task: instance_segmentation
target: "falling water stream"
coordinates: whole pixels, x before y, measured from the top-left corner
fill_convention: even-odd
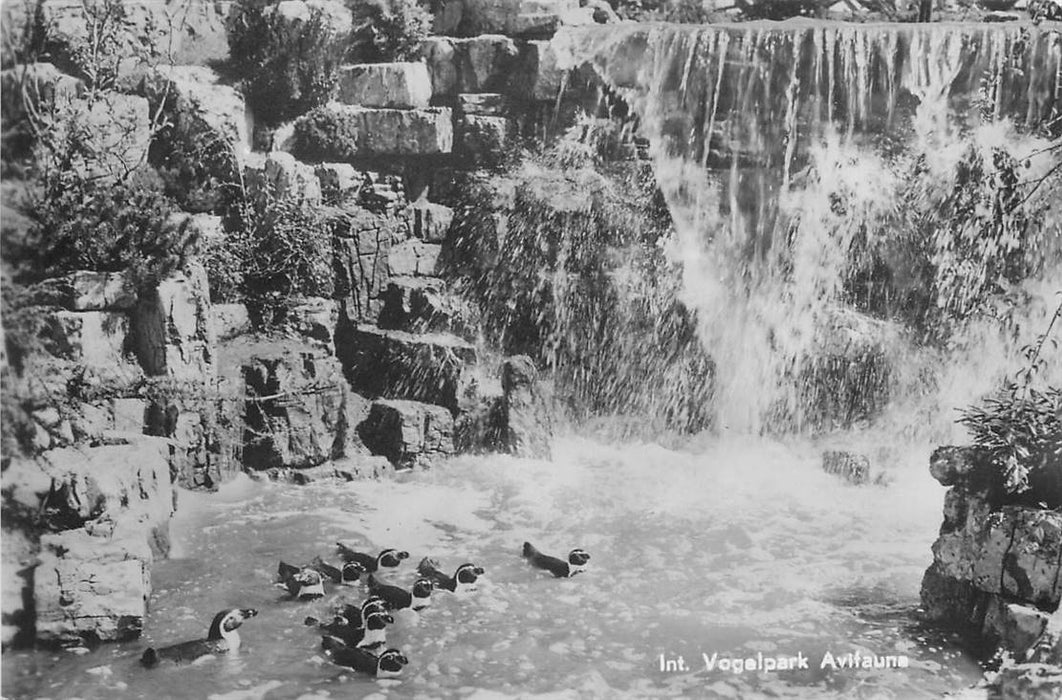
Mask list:
[[[768,408],[788,399],[781,369],[820,346],[825,321],[843,301],[836,284],[846,228],[830,218],[830,196],[843,186],[860,193],[846,218],[878,217],[896,183],[891,154],[917,148],[947,161],[955,130],[1012,140],[1033,153],[1038,141],[1010,135],[1004,117],[1032,122],[1049,117],[1060,95],[1060,35],[1044,27],[862,26],[798,23],[727,28],[639,26],[578,35],[576,64],[588,61],[633,105],[676,226],[671,251],[683,277],[683,302],[696,312],[700,337],[717,366],[718,418],[714,435],[623,444],[581,436],[558,437],[552,463],[499,456],[462,456],[389,482],[316,483],[299,488],[241,478],[213,494],[183,492],[173,526],[174,554],[153,568],[153,592],[143,640],[83,653],[8,653],[3,660],[5,698],[480,698],[741,697],[934,698],[977,682],[983,669],[951,638],[918,622],[919,587],[940,522],[943,491],[925,468],[934,442],[950,439],[951,409],[981,392],[1007,368],[1014,348],[981,345],[979,366],[953,362],[920,401],[933,403],[934,426],[908,443],[900,434],[927,414],[913,410],[877,433],[763,438]],[[340,588],[318,603],[289,602],[271,583],[279,559],[301,563],[318,554],[334,558],[336,540],[371,549],[393,546],[440,560],[447,569],[472,560],[488,571],[477,591],[461,597],[439,592],[430,610],[399,615],[388,639],[411,659],[403,678],[377,682],[328,662],[304,617],[324,614],[337,600],[361,601],[363,588]],[[242,628],[245,647],[239,655],[186,668],[142,670],[136,662],[143,648],[201,636],[214,612],[229,606],[256,607],[261,613]],[[889,485],[854,487],[822,472],[820,450],[840,444],[868,454]],[[554,554],[580,545],[592,554],[589,572],[563,581],[529,568],[518,555],[525,539]],[[703,654],[718,659],[806,657],[808,669],[740,672],[707,667]],[[903,658],[902,668],[834,668],[822,665],[826,654]],[[393,578],[407,586],[415,576],[408,561]],[[1048,299],[1058,276],[1039,282]],[[892,394],[893,405],[910,407],[907,396]],[[966,123],[975,110],[985,122]]]

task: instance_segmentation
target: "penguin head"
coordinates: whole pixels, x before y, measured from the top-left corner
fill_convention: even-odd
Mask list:
[[[407,658],[397,649],[391,648],[382,652],[377,659],[377,677],[383,677],[396,676],[400,674],[403,667],[409,663]]]
[[[485,573],[484,569],[471,563],[467,563],[462,565],[458,568],[454,578],[459,582],[464,583],[470,583],[475,582],[477,578]]]
[[[393,624],[394,620],[392,616],[384,612],[373,612],[366,616],[365,621],[365,627],[369,630],[380,630],[384,628],[389,624]]]
[[[385,612],[387,608],[386,600],[376,595],[372,595],[365,599],[362,604],[360,610],[360,614],[363,619],[375,612]]]
[[[241,626],[244,621],[259,614],[255,609],[249,608],[245,609],[227,609],[216,614],[208,631],[208,640],[230,639],[237,635],[235,631]]]
[[[363,566],[356,562],[351,561],[343,564],[341,571],[341,582],[346,583],[352,583],[357,582],[365,571]]]
[[[381,551],[377,558],[377,563],[379,567],[397,567],[403,560],[408,559],[410,555],[407,551],[401,551],[394,549],[386,549]]]
[[[480,575],[484,575],[484,569],[471,563],[467,563],[460,566],[455,573],[454,579],[457,584],[468,586],[475,583]]]
[[[429,598],[435,587],[434,581],[430,579],[421,577],[416,580],[412,587],[412,596],[415,598]]]
[[[324,595],[323,578],[319,572],[309,567],[302,569],[292,577],[292,584],[291,588],[295,598],[316,597],[321,597]]]
[[[573,566],[585,566],[591,557],[586,551],[580,548],[577,548],[570,551],[568,558],[568,563]]]

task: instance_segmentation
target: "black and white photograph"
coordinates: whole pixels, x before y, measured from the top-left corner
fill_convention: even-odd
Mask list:
[[[1062,686],[1062,0],[0,0],[0,700],[604,700],[670,698],[745,700],[1060,700]]]

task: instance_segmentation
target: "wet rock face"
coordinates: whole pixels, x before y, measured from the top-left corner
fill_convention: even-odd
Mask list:
[[[149,566],[153,558],[140,532],[134,529],[96,536],[84,528],[42,536],[40,562],[35,572],[34,596],[37,616],[36,623],[37,639],[44,643],[67,646],[105,641],[127,641],[138,638],[143,628],[147,601],[151,591]]]
[[[384,456],[398,468],[403,469],[429,465],[433,460],[454,454],[454,421],[449,411],[443,407],[412,401],[390,400],[379,400],[374,402],[367,419],[358,426],[358,432],[366,446],[375,454]]]
[[[4,582],[15,586],[4,595],[4,625],[16,620],[24,631],[35,627],[36,639],[46,645],[65,645],[133,639],[140,633],[150,588],[149,567],[154,558],[168,553],[168,523],[174,509],[174,494],[171,482],[170,446],[167,441],[141,436],[123,444],[55,449],[34,458],[17,459],[5,469],[3,489],[6,529],[29,517],[47,531],[39,536],[39,555],[35,534],[30,542],[20,530],[5,530],[5,539],[12,536],[26,545],[22,554],[4,549],[4,568],[20,574],[19,578]],[[26,599],[32,600],[33,619],[27,616],[21,606]],[[15,632],[5,629],[5,642]]]
[[[254,351],[241,367],[247,390],[246,419],[243,460],[247,468],[256,469],[313,467],[343,454],[348,429],[346,410],[348,389],[338,361],[321,350],[289,347],[271,347],[267,345]]]
[[[469,368],[477,363],[477,353],[473,346],[459,337],[441,333],[418,335],[396,330],[384,330],[368,325],[351,326],[342,323],[337,331],[337,350],[353,389],[366,396],[419,401],[445,407],[453,413],[457,412],[471,382]]]
[[[501,399],[499,421],[501,428],[501,437],[504,448],[517,456],[545,459],[551,459],[552,425],[552,414],[547,401],[537,380],[537,371],[530,357],[520,355],[506,359],[502,366],[502,385],[503,395]]]
[[[1058,609],[1062,593],[1062,512],[1020,505],[1000,505],[999,474],[977,449],[948,447],[937,450],[931,461],[931,473],[943,484],[950,486],[944,501],[944,520],[933,550],[934,560],[923,579],[921,597],[928,618],[959,628],[989,651],[997,645],[1009,650],[1021,661],[1042,643],[1050,613]]]
[[[149,375],[191,379],[195,380],[214,375],[216,371],[215,349],[216,340],[209,295],[206,271],[199,263],[189,265],[186,271],[176,273],[161,281],[155,290],[142,296],[133,313],[132,326],[133,344],[141,365]]]

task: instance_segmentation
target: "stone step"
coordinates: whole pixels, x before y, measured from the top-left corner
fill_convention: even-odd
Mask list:
[[[341,322],[336,337],[336,349],[354,391],[371,398],[408,399],[443,406],[455,414],[472,387],[473,379],[471,369],[478,361],[477,351],[470,343],[455,335],[443,333],[417,335],[397,330],[389,330],[366,324],[356,325]]]
[[[432,85],[427,66],[421,62],[394,62],[392,63],[361,64],[341,66],[339,71],[337,99],[340,103],[368,107],[408,109],[428,107],[432,96]]]
[[[475,315],[470,305],[448,291],[443,280],[435,277],[418,277],[400,276],[390,279],[382,297],[383,303],[378,322],[380,329],[405,331],[411,333],[450,333],[468,339],[474,338],[477,330]]]
[[[371,108],[332,104],[313,111],[296,122],[293,151],[299,158],[310,161],[343,162],[386,156],[416,156],[446,154],[452,152],[453,142],[452,110],[448,108],[402,109]]]

